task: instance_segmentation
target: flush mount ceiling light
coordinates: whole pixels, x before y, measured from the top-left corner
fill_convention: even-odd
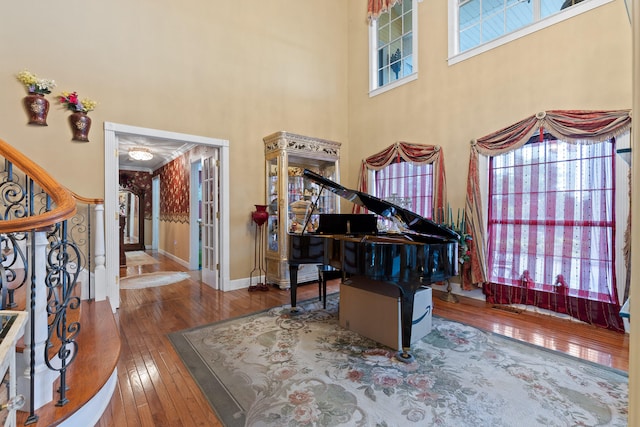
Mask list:
[[[144,147],[136,147],[130,149],[128,154],[131,159],[141,161],[147,161],[152,159],[153,155],[148,148]]]

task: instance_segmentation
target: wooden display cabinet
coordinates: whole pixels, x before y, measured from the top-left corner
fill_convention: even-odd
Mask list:
[[[288,259],[289,241],[288,237],[290,233],[302,233],[304,226],[309,233],[317,229],[318,213],[339,213],[339,205],[338,196],[326,190],[321,193],[319,186],[302,176],[303,169],[309,169],[335,182],[339,182],[339,157],[340,143],[281,131],[264,137],[266,166],[266,191],[269,216],[266,225],[266,282],[287,290],[290,286]],[[298,274],[298,283],[318,281],[318,273],[315,265],[301,265]],[[310,206],[317,201],[317,205],[312,213]]]

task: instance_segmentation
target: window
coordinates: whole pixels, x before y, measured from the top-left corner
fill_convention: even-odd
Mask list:
[[[611,0],[449,0],[450,16],[449,47],[450,65],[528,34],[612,1]],[[461,55],[458,59],[455,55]]]
[[[409,81],[414,80],[417,76],[417,54],[416,43],[417,37],[416,32],[417,20],[415,6],[416,0],[405,0],[396,4],[386,12],[382,13],[370,26],[370,86],[371,96],[380,93]]]
[[[609,303],[615,294],[614,253],[614,161],[615,145],[612,141],[587,145],[569,144],[546,136],[542,142],[537,140],[509,153],[491,158],[489,167],[488,264],[488,278],[490,282],[517,286]]]
[[[398,163],[393,163],[382,169],[375,172],[375,186],[374,195],[413,212],[430,220],[433,214],[433,164],[417,165],[407,162],[402,161]]]

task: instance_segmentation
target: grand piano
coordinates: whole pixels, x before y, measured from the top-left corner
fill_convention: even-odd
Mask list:
[[[458,258],[458,234],[451,230],[408,210],[368,194],[346,188],[305,168],[302,175],[320,186],[320,193],[325,190],[330,191],[385,218],[392,220],[400,231],[378,232],[376,214],[320,214],[318,228],[312,233],[293,234],[289,235],[289,254],[288,258],[290,278],[291,312],[297,311],[297,274],[300,264],[318,264],[329,265],[342,271],[345,284],[356,283],[364,287],[373,281],[396,287],[399,291],[400,297],[402,350],[396,356],[400,361],[407,362],[414,360],[410,348],[415,293],[421,286],[444,281],[457,274]]]

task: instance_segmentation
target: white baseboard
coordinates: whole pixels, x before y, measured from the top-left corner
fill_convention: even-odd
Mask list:
[[[174,255],[163,250],[159,249],[158,252],[159,253],[169,258],[178,263],[184,267],[188,269],[190,268],[188,261],[186,261]]]

